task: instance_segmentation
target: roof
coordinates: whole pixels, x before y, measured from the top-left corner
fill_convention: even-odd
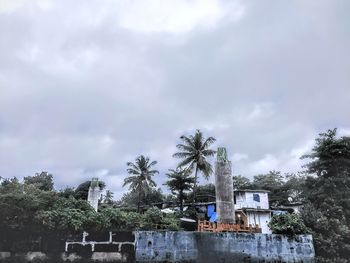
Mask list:
[[[261,209],[253,208],[239,208],[241,209],[236,209],[236,211],[248,211],[263,212],[272,212],[272,210],[270,209],[263,209],[259,208]]]
[[[260,189],[255,189],[257,190],[249,189],[235,189],[234,192],[261,192],[268,193],[271,191]]]

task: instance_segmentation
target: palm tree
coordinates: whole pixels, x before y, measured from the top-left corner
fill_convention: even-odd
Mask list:
[[[151,179],[155,174],[160,173],[156,170],[152,170],[152,166],[156,165],[157,161],[150,162],[149,158],[142,155],[136,158],[135,163],[129,162],[127,164],[127,171],[130,176],[124,179],[123,187],[129,184],[129,189],[133,191],[138,191],[138,204],[137,211],[140,212],[140,207],[141,197],[142,193],[151,188],[156,186],[156,183]]]
[[[182,216],[183,210],[183,201],[185,196],[184,195],[184,191],[190,191],[193,187],[194,182],[194,178],[190,176],[190,171],[188,170],[182,169],[180,168],[175,170],[169,169],[169,173],[167,173],[169,180],[165,183],[172,192],[173,193],[177,192],[180,205],[180,212]]]
[[[214,156],[215,152],[214,150],[208,149],[210,145],[215,142],[216,139],[212,137],[204,138],[202,132],[198,129],[194,135],[186,136],[184,135],[180,137],[182,143],[176,146],[180,151],[174,154],[173,157],[183,159],[178,165],[178,167],[184,167],[191,171],[195,168],[195,178],[193,190],[193,197],[192,204],[194,205],[196,193],[196,189],[198,177],[198,172],[201,172],[207,180],[212,172],[213,172],[211,164],[207,161],[206,157]]]

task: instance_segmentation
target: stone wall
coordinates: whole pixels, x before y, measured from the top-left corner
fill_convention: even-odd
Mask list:
[[[14,239],[9,244],[2,244],[8,240],[0,232],[0,262],[85,262],[196,262],[200,263],[227,262],[301,262],[305,263],[313,262],[314,250],[311,235],[301,235],[291,238],[280,235],[259,234],[225,233],[183,232],[159,231],[137,231],[133,233],[127,232],[85,233],[71,236],[65,240],[55,240],[55,235],[51,235],[50,238],[35,238],[35,247],[31,243],[25,247],[19,239],[18,242],[22,244],[18,247]],[[62,235],[56,235],[57,239]]]
[[[200,263],[227,262],[301,262],[305,263],[314,261],[314,249],[311,235],[299,235],[293,238],[288,238],[282,235],[260,234],[226,233],[181,232],[138,232],[136,235],[136,259],[140,262],[196,262]]]

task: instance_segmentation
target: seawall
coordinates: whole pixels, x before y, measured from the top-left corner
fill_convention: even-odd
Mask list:
[[[314,262],[314,251],[312,235],[300,235],[290,238],[282,235],[239,233],[219,233],[155,231],[142,231],[126,232],[87,233],[73,236],[64,240],[54,240],[54,238],[35,238],[35,247],[31,244],[18,246],[15,239],[4,244],[4,240],[11,240],[0,235],[0,262],[98,262],[191,262],[195,263],[234,262],[282,262],[305,263]]]

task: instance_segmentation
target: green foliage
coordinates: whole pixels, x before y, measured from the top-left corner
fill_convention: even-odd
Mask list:
[[[164,229],[171,230],[176,231],[174,230],[179,230],[178,222],[178,218],[176,216],[172,215],[163,215],[163,214],[160,210],[160,209],[154,207],[149,209],[143,214],[141,228],[144,230]]]
[[[178,165],[179,168],[185,168],[189,170],[195,169],[195,175],[193,191],[193,198],[192,202],[195,203],[196,192],[198,177],[198,172],[201,172],[206,179],[213,173],[212,166],[208,161],[207,158],[215,155],[215,151],[210,149],[209,148],[211,144],[215,142],[216,139],[212,137],[205,138],[200,130],[197,130],[194,135],[186,136],[184,135],[179,138],[183,141],[175,147],[179,148],[179,152],[175,153],[172,157],[183,159]]]
[[[24,231],[39,231],[44,230],[65,232],[88,231],[102,231],[146,229],[165,229],[178,230],[178,217],[171,215],[163,215],[160,210],[156,208],[152,208],[147,211],[143,215],[135,212],[126,212],[105,203],[101,205],[98,212],[95,212],[86,200],[79,199],[75,198],[76,191],[71,187],[59,192],[48,190],[35,183],[20,183],[17,178],[3,179],[0,185],[0,229],[7,228]],[[152,202],[158,202],[162,201],[163,197],[161,189],[149,189],[147,197],[143,201],[150,206]],[[77,187],[81,194],[89,185],[89,182],[85,182],[82,187]],[[130,197],[130,202],[134,202],[138,195],[133,193]]]
[[[55,192],[40,190],[33,185],[26,185],[19,183],[17,179],[15,178],[4,181],[0,188],[0,226],[8,226],[15,229],[22,229],[30,225],[33,227],[37,224],[34,219],[37,211],[43,209],[47,209],[54,204],[57,199]]]
[[[241,175],[237,175],[239,176],[233,176],[233,188],[236,189],[240,190],[247,189],[252,189],[252,185],[251,181],[247,178]]]
[[[168,174],[167,175],[169,179],[168,180],[165,184],[171,190],[173,194],[177,194],[180,206],[180,213],[184,212],[183,211],[183,201],[185,197],[185,191],[190,191],[193,187],[194,182],[194,178],[190,176],[190,174],[189,170],[186,170],[179,168],[176,170],[172,170],[170,169]]]
[[[103,198],[103,203],[108,204],[112,204],[114,203],[113,196],[114,195],[113,192],[112,192],[109,190],[107,190],[106,193]]]
[[[262,174],[254,176],[254,179],[252,183],[252,189],[261,189],[270,191],[269,196],[269,201],[271,206],[276,206],[282,204],[286,202],[288,198],[288,194],[283,188],[284,181],[282,180],[284,179],[282,175],[279,171],[270,171],[270,172],[266,174]]]
[[[32,176],[24,177],[24,184],[30,185],[34,185],[39,189],[45,191],[52,191],[54,183],[53,182],[53,176],[47,172],[42,172],[40,173],[36,173],[35,176]]]
[[[136,158],[135,163],[129,162],[127,164],[127,171],[130,176],[124,179],[123,187],[129,184],[129,189],[138,193],[137,211],[140,212],[141,199],[143,194],[144,194],[153,187],[157,186],[156,185],[152,178],[155,174],[160,173],[156,170],[153,170],[152,167],[157,164],[157,161],[150,162],[149,158],[142,155]]]
[[[91,182],[91,180],[89,180],[82,183],[77,187],[75,191],[74,196],[77,199],[82,199],[87,200],[88,196],[88,193]],[[102,181],[98,181],[99,186],[102,191],[105,188],[106,184]]]
[[[145,230],[150,230],[154,229],[159,228],[163,220],[163,215],[161,211],[157,208],[149,208],[143,215],[143,223],[142,228]]]
[[[67,187],[64,189],[59,191],[59,196],[67,198],[72,197],[76,196],[75,195],[75,189],[72,187]]]
[[[210,202],[215,201],[215,185],[211,183],[210,184],[200,185],[197,186],[196,195],[196,200],[199,202]],[[192,200],[193,198],[193,192],[190,192],[188,196],[188,200]]]
[[[284,205],[290,203],[290,197],[292,202],[302,202],[305,198],[304,194],[305,190],[305,182],[306,178],[305,173],[291,174],[286,174],[282,175],[279,171],[271,171],[266,174],[262,174],[255,176],[252,182],[247,178],[241,175],[233,176],[233,181],[234,189],[261,189],[270,191],[269,198],[270,206],[275,206]]]
[[[336,133],[336,129],[329,130],[325,133],[320,134],[311,153],[302,157],[311,159],[312,161],[306,165],[307,171],[310,175],[306,180],[305,186],[306,204],[302,214],[306,226],[310,228],[314,237],[315,247],[319,262],[325,262],[333,260],[340,262],[346,262],[350,254],[350,230],[349,232],[350,221],[350,137],[345,137],[337,138]]]
[[[308,233],[308,230],[305,225],[302,219],[299,215],[286,213],[287,214],[275,215],[274,215],[268,225],[274,234],[283,234],[287,235],[292,236],[299,234],[303,234]]]
[[[124,214],[126,214],[125,229],[130,230],[136,230],[141,228],[142,222],[142,216],[140,213],[134,212],[128,212]]]
[[[45,227],[49,229],[70,230],[75,231],[84,229],[87,222],[93,210],[87,202],[83,200],[78,200],[72,197],[68,198],[59,198],[55,200],[55,202],[50,209],[41,210],[37,211],[36,216],[36,220],[42,224]]]
[[[150,207],[154,204],[163,202],[164,198],[164,196],[161,189],[159,188],[157,189],[151,188],[149,189],[144,189],[146,190],[141,193],[140,201],[139,198],[139,192],[133,190],[126,193],[123,196],[117,203],[118,204],[124,207],[126,207],[131,208],[136,210],[137,208],[137,204],[139,203],[141,208],[142,207]]]
[[[285,177],[286,180],[282,187],[282,191],[286,193],[287,194],[283,196],[287,196],[292,199],[292,202],[304,202],[306,193],[306,174],[304,173],[299,173],[297,174],[286,174]],[[282,205],[283,204],[287,202],[287,200],[281,200],[279,201]]]
[[[20,183],[18,179],[19,178],[14,177],[12,178],[6,178],[1,182],[0,189],[0,193],[10,193],[15,191],[19,191],[22,189],[23,191],[23,187]]]

